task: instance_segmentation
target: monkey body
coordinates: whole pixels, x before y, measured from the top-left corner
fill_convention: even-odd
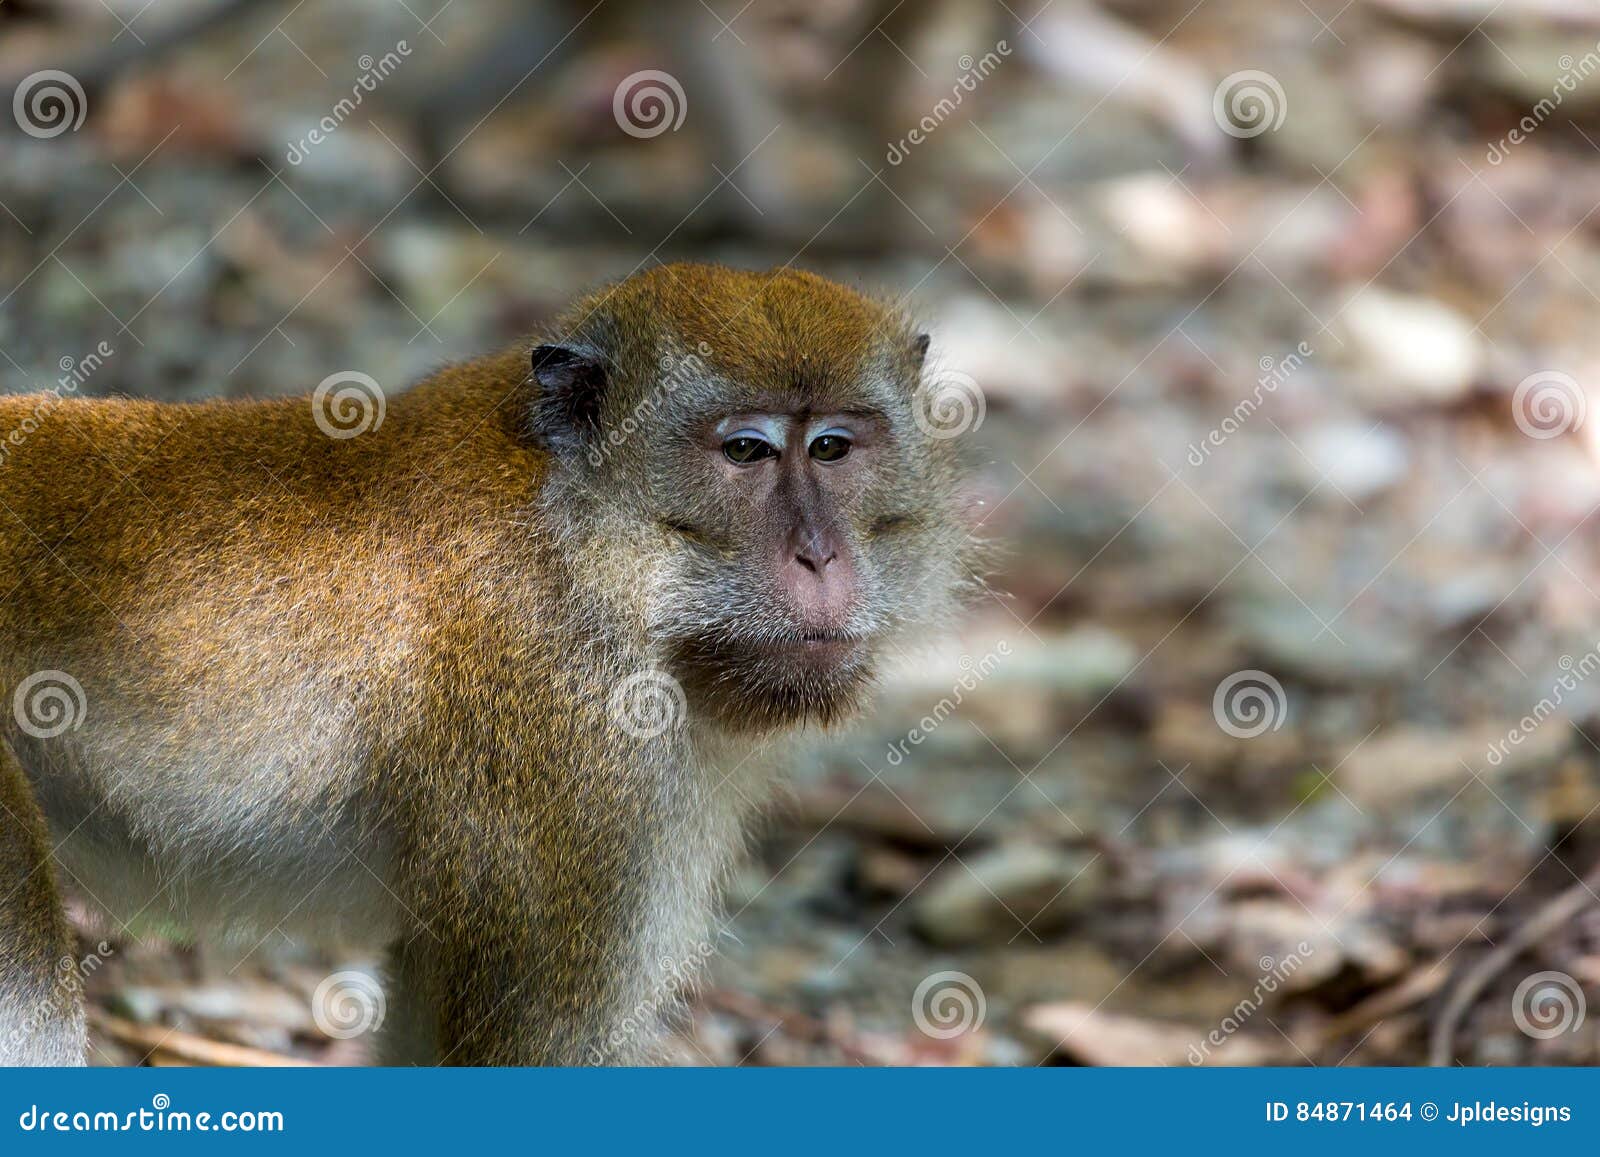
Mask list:
[[[31,736],[8,717],[9,738],[52,825],[64,836],[61,863],[116,916],[171,915],[198,933],[261,936],[288,920],[287,932],[343,933],[359,943],[396,931],[396,902],[380,885],[395,849],[380,825],[363,822],[380,790],[375,739],[418,717],[403,680],[423,656],[450,576],[512,512],[512,495],[475,485],[453,528],[441,530],[437,492],[426,498],[410,465],[430,448],[409,431],[412,411],[434,408],[427,388],[395,400],[385,443],[336,442],[321,433],[303,400],[172,407],[121,401],[63,401],[0,473],[0,537],[16,588],[0,610],[7,689],[39,670],[65,671],[85,689],[80,723],[59,735]],[[0,425],[12,429],[34,399],[0,402]],[[374,870],[366,886],[338,866],[352,855]],[[28,463],[72,461],[71,471],[30,471]],[[334,458],[372,459],[353,472]],[[454,548],[443,567],[429,553]]]
[[[0,468],[0,550],[10,591],[0,603],[0,678],[10,694],[0,786],[17,830],[0,854],[0,892],[27,885],[26,902],[0,901],[0,1060],[61,1062],[83,1030],[73,991],[48,1032],[6,1030],[71,945],[49,885],[52,870],[125,926],[174,925],[251,950],[272,936],[389,949],[382,1059],[394,1063],[627,1063],[651,1055],[654,1015],[702,960],[717,889],[773,779],[765,739],[842,715],[870,676],[856,634],[883,628],[869,604],[865,551],[839,560],[872,464],[831,472],[802,455],[743,464],[692,444],[710,417],[683,417],[683,436],[606,437],[673,380],[663,427],[700,402],[809,408],[829,391],[891,395],[888,372],[861,368],[907,342],[894,315],[818,278],[676,266],[651,272],[578,304],[561,345],[527,345],[451,368],[386,401],[382,419],[355,437],[333,437],[308,399],[164,405],[136,401],[0,398],[0,432],[23,429]],[[773,524],[781,581],[742,575],[735,537],[759,510],[793,510]],[[684,470],[761,491],[757,507],[716,513]],[[892,420],[881,414],[855,434],[858,460],[880,460]],[[665,694],[663,720],[630,721],[623,693]],[[955,553],[928,573],[933,613],[958,582]],[[35,807],[49,822],[50,864],[43,860]],[[907,533],[897,513],[877,535]],[[845,485],[836,507],[818,487]]]

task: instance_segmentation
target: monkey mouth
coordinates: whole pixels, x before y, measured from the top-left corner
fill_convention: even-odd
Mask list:
[[[868,644],[865,636],[840,630],[808,630],[767,642],[762,645],[771,662],[792,664],[800,674],[815,675],[837,667],[846,667],[863,655]]]
[[[677,645],[671,666],[690,696],[690,710],[706,710],[725,724],[738,728],[781,728],[807,722],[829,724],[856,713],[873,679],[874,665],[866,636],[842,630],[812,629],[758,642],[701,638]]]
[[[776,645],[780,647],[788,646],[817,647],[852,647],[862,645],[865,641],[861,636],[838,630],[813,630],[801,633],[798,637],[790,640],[780,640]]]

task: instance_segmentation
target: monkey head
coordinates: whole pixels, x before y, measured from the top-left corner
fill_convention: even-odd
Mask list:
[[[593,589],[626,593],[623,603],[644,609],[637,626],[657,662],[684,686],[691,710],[731,729],[762,730],[833,721],[858,709],[885,655],[945,623],[961,593],[972,588],[976,548],[965,525],[956,442],[929,419],[930,397],[922,375],[928,342],[900,311],[815,275],[787,269],[756,273],[699,265],[668,265],[634,276],[579,303],[560,325],[561,336],[532,350],[530,422],[535,436],[551,453],[545,505],[569,539],[576,536],[575,567],[606,576]]]

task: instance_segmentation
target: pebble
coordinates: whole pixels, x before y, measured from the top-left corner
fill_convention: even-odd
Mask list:
[[[1401,410],[1459,402],[1472,390],[1484,364],[1484,347],[1469,322],[1457,311],[1436,300],[1368,286],[1349,296],[1339,318],[1339,326],[1348,340],[1357,371],[1356,392],[1360,400],[1377,410]]]
[[[916,897],[912,915],[914,927],[927,939],[939,945],[1004,944],[1018,937],[1029,941],[1057,930],[1099,899],[1106,879],[1105,861],[1095,854],[1076,854],[1037,844],[1003,846],[949,863]]]

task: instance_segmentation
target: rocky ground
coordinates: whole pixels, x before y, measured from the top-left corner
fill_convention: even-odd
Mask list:
[[[990,592],[954,639],[902,659],[864,724],[809,748],[733,893],[673,1055],[686,1064],[1544,1064],[1600,1061],[1600,1038],[1582,1012],[1600,979],[1600,555],[1600,427],[1586,418],[1600,360],[1600,147],[1600,20],[1580,3],[1401,0],[1275,5],[1137,0],[1094,8],[1061,0],[1030,30],[983,4],[958,5],[948,38],[919,58],[936,91],[958,76],[956,57],[1008,36],[1021,48],[925,145],[934,157],[872,247],[829,242],[829,216],[869,179],[796,81],[793,155],[801,244],[753,230],[670,232],[705,192],[692,107],[684,131],[646,140],[614,131],[608,103],[618,75],[653,63],[660,46],[625,34],[504,103],[428,178],[399,75],[299,166],[284,151],[352,84],[357,58],[409,37],[431,68],[472,42],[477,17],[438,5],[311,5],[252,16],[96,89],[80,130],[0,139],[0,386],[43,389],[105,341],[114,350],[81,388],[167,398],[300,392],[351,366],[391,385],[527,330],[581,286],[671,257],[798,265],[912,298],[938,334],[941,372],[981,386],[982,421],[963,435],[980,461],[984,532],[1001,549]],[[220,952],[84,917],[86,950],[107,937],[91,978],[99,1062],[359,1061],[366,1044],[312,1013],[320,983],[371,961],[332,959],[278,937]],[[102,6],[64,2],[0,8],[0,79],[104,49],[118,30]],[[1216,112],[1219,83],[1248,69],[1268,75],[1264,128]]]

